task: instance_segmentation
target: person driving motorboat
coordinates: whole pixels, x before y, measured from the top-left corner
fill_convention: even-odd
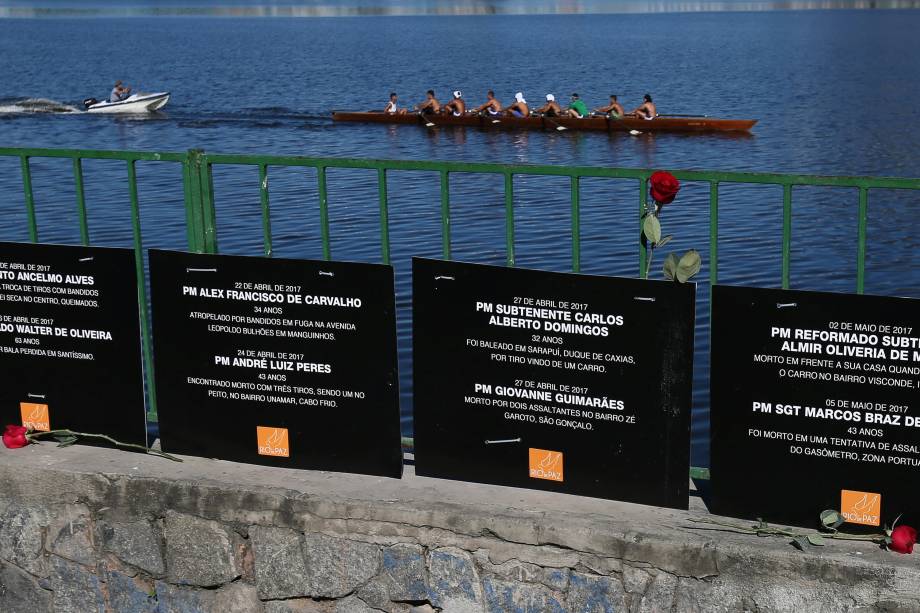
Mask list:
[[[110,102],[118,102],[123,100],[130,96],[131,90],[131,86],[124,86],[122,80],[117,80],[110,94]]]

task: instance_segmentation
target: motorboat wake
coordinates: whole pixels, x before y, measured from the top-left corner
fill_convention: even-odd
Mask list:
[[[30,114],[34,113],[45,114],[58,114],[81,113],[81,110],[73,106],[53,100],[44,98],[26,98],[24,99],[12,99],[0,100],[0,114]]]
[[[85,99],[83,103],[87,113],[148,113],[157,111],[163,108],[170,98],[170,92],[146,93],[138,92],[122,100],[114,102],[102,101],[92,98]]]

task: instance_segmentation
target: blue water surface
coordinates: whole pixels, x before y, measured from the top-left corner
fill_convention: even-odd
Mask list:
[[[909,10],[650,13],[614,14],[267,18],[199,15],[0,19],[0,146],[232,152],[398,159],[421,159],[673,169],[711,169],[920,177],[920,11]],[[521,90],[533,104],[550,91],[563,100],[576,90],[593,108],[615,92],[629,108],[650,92],[663,112],[760,119],[750,136],[520,132],[331,123],[331,109],[381,109],[392,89],[404,104],[420,101],[429,87],[445,98],[455,88],[477,103],[491,87],[505,103]],[[798,288],[852,292],[856,286],[856,190],[802,187],[794,189],[792,286]],[[720,185],[719,282],[774,287],[780,284],[782,190],[776,186]],[[436,173],[390,173],[390,231],[398,294],[403,431],[411,434],[410,256],[441,256],[440,195]],[[588,274],[637,275],[637,186],[633,181],[582,180],[582,270]],[[697,247],[705,257],[698,290],[692,461],[699,466],[708,463],[709,184],[686,184],[661,219],[675,252]],[[521,176],[514,181],[517,265],[559,271],[572,269],[569,180]],[[871,191],[866,292],[918,297],[920,285],[910,263],[917,243],[917,192]],[[451,177],[453,258],[501,265],[505,260],[504,192],[501,178],[459,174]],[[376,172],[331,170],[329,174],[332,256],[340,260],[381,261]],[[312,170],[271,168],[270,181],[275,256],[321,258],[316,175]],[[263,253],[257,168],[215,167],[215,191],[221,252],[254,255]],[[138,174],[145,247],[185,248],[181,174],[175,164],[139,163]],[[131,246],[130,212],[124,163],[91,160],[84,163],[91,238],[97,244]],[[66,160],[32,160],[40,240],[75,243],[79,238],[71,164]],[[83,97],[104,97],[117,77],[144,91],[171,90],[173,97],[164,113],[147,119],[36,111],[78,110]],[[0,240],[28,239],[18,159],[0,157]]]

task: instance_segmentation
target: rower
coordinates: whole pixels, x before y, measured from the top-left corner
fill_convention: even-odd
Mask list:
[[[577,93],[574,93],[570,95],[572,101],[567,111],[568,116],[579,119],[586,117],[589,114],[586,106]]]
[[[385,107],[384,112],[388,114],[398,114],[400,115],[408,113],[406,108],[399,109],[397,105],[397,93],[390,93],[389,97],[389,101]]]
[[[507,108],[505,112],[509,115],[520,118],[524,117],[528,117],[530,113],[529,108],[522,92],[517,92],[515,95],[515,102]]]
[[[117,80],[110,94],[110,102],[118,102],[124,100],[130,95],[131,87],[127,86],[124,86],[122,80]]]
[[[608,115],[614,119],[620,119],[625,113],[623,107],[618,103],[616,95],[611,94],[609,104],[594,110],[595,113],[602,113]]]
[[[555,100],[555,96],[550,93],[546,95],[546,104],[536,110],[537,113],[551,117],[557,117],[562,115],[562,110],[558,103]]]
[[[494,92],[491,90],[487,90],[487,101],[483,104],[475,108],[475,112],[479,113],[486,112],[491,116],[497,116],[501,114],[502,106],[500,102],[494,96]]]
[[[426,100],[419,104],[415,105],[415,110],[419,111],[422,114],[428,114],[439,113],[441,110],[441,105],[436,98],[433,90],[428,90],[426,93]]]
[[[451,113],[456,117],[462,116],[466,111],[465,102],[462,98],[462,92],[456,89],[453,93],[453,99],[442,107],[442,112]]]
[[[630,113],[631,116],[640,117],[647,120],[651,120],[657,117],[657,110],[655,105],[652,100],[652,97],[648,94],[644,94],[644,103]]]

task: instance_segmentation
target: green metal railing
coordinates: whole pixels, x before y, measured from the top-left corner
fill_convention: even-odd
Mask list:
[[[273,251],[269,181],[271,167],[298,167],[315,169],[318,194],[318,211],[323,259],[331,259],[327,173],[328,168],[376,170],[382,262],[390,263],[390,246],[388,178],[390,172],[416,171],[431,172],[439,179],[442,258],[451,259],[451,173],[467,173],[502,176],[504,185],[505,237],[506,264],[515,266],[515,216],[514,183],[516,177],[529,176],[569,177],[570,183],[571,215],[571,268],[574,273],[581,271],[581,180],[587,178],[631,180],[636,183],[639,215],[645,210],[648,196],[648,180],[653,170],[590,167],[520,165],[423,161],[401,161],[284,156],[211,154],[195,149],[182,153],[157,153],[77,150],[0,148],[0,157],[19,157],[30,241],[37,242],[40,236],[35,211],[30,162],[31,158],[67,158],[72,160],[81,240],[86,246],[91,242],[83,183],[82,161],[88,158],[125,161],[128,183],[126,202],[130,209],[141,307],[143,347],[151,410],[155,416],[156,402],[152,369],[149,318],[143,274],[143,245],[136,168],[137,163],[162,162],[182,164],[188,249],[195,252],[218,253],[213,171],[214,165],[245,165],[258,167],[262,230],[263,254],[270,257]],[[722,184],[776,185],[782,187],[782,288],[789,288],[792,244],[793,189],[802,185],[857,189],[857,252],[855,292],[864,292],[869,190],[920,190],[920,179],[710,171],[672,171],[680,181],[709,184],[709,285],[718,282],[719,190]],[[644,275],[647,257],[644,246],[638,245],[638,274]]]

